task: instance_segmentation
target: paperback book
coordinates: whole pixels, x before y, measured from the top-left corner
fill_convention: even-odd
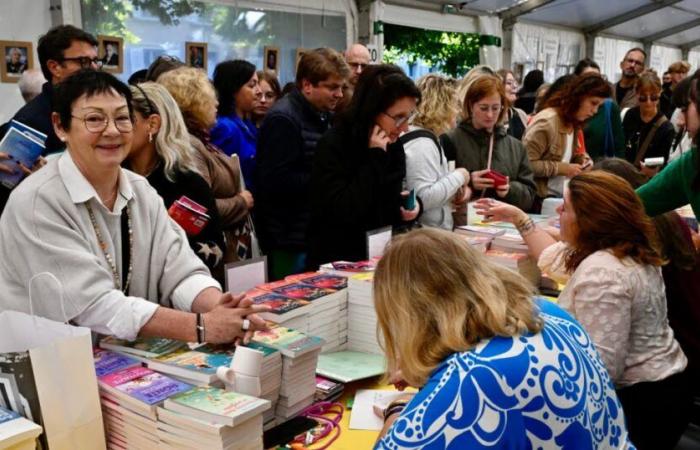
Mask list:
[[[258,343],[271,347],[281,352],[283,356],[291,357],[293,358],[318,349],[323,345],[324,341],[320,338],[313,336],[308,336],[296,330],[273,324],[269,324],[269,329],[254,332],[253,340]]]
[[[188,347],[185,342],[162,338],[139,338],[134,341],[127,341],[110,336],[100,340],[100,347],[106,349],[143,358],[154,358],[174,351],[178,349]]]
[[[173,396],[165,400],[163,407],[168,410],[192,416],[199,419],[234,427],[250,418],[263,412],[271,406],[269,401],[230,391],[211,387],[197,387]]]

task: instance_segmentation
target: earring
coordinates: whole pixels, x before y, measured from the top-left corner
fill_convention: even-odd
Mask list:
[[[153,133],[150,133],[148,134],[149,138],[149,143],[152,143],[153,141]]]

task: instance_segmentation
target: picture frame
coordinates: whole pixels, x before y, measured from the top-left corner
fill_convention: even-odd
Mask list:
[[[0,66],[0,81],[7,83],[17,83],[25,70],[32,69],[34,66],[33,43],[26,41],[20,41],[0,40],[0,55],[2,55],[3,60]]]
[[[200,68],[207,71],[208,63],[208,54],[207,49],[209,45],[205,42],[185,42],[185,61],[188,66]]]
[[[124,46],[122,37],[98,35],[98,57],[102,62],[102,69],[103,71],[116,74],[123,73]]]
[[[303,55],[309,49],[303,48],[298,48],[296,49],[295,58],[295,73],[297,68],[300,60]]]
[[[269,46],[265,46],[264,49],[263,62],[263,66],[265,70],[270,70],[274,72],[279,76],[280,58],[280,51],[279,47]]]

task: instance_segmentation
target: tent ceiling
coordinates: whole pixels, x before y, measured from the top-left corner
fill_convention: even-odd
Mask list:
[[[572,28],[583,32],[590,31],[637,41],[652,41],[661,44],[680,46],[697,45],[700,40],[700,0],[512,0],[416,0],[412,2],[434,5],[452,4],[461,7],[461,12],[475,15],[496,14],[506,19],[516,15],[518,20],[540,23],[544,25]],[[388,3],[398,2],[401,0],[384,0]]]

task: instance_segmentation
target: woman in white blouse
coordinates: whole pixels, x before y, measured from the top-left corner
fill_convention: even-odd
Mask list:
[[[247,337],[265,324],[255,313],[264,310],[244,298],[223,294],[219,285],[191,249],[184,231],[169,217],[162,200],[146,179],[120,167],[131,147],[133,131],[131,93],[128,87],[108,73],[84,69],[56,87],[52,118],[57,136],[66,143],[67,151],[31,176],[12,193],[0,221],[0,309],[10,309],[34,313],[54,320],[67,321],[90,328],[96,332],[126,339],[154,336],[190,341],[228,342]],[[31,307],[29,301],[29,285],[33,287]]]
[[[672,449],[687,426],[691,401],[687,377],[684,371],[687,361],[668,324],[665,291],[660,266],[665,263],[659,255],[657,237],[651,220],[645,215],[642,204],[628,183],[619,177],[600,170],[573,177],[564,193],[564,202],[559,211],[562,242],[557,242],[546,232],[537,228],[527,215],[515,207],[490,199],[477,201],[477,211],[488,220],[501,220],[515,224],[541,269],[567,284],[559,298],[559,305],[574,315],[590,334],[615,384],[626,415],[631,439],[638,449]]]

